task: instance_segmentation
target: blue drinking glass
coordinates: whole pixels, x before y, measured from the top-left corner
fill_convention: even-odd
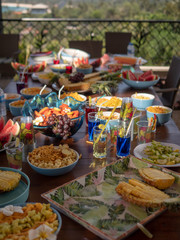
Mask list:
[[[93,141],[93,129],[94,127],[99,125],[100,123],[100,121],[97,117],[97,113],[95,112],[91,112],[89,113],[88,114],[88,127],[89,141]]]

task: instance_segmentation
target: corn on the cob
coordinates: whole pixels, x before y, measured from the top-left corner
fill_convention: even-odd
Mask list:
[[[140,170],[139,168],[139,173],[141,177],[142,177],[144,181],[153,186],[157,187],[159,189],[165,189],[171,186],[174,182],[175,178],[171,175],[169,174],[154,168],[141,168]]]
[[[21,174],[20,174],[16,172],[10,171],[6,171],[0,170],[0,191],[10,191],[14,189],[18,184],[21,178]]]

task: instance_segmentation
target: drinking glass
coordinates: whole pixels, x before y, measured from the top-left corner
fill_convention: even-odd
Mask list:
[[[20,141],[24,143],[23,160],[23,161],[27,161],[27,157],[29,152],[30,152],[34,149],[35,145],[35,139],[33,126],[33,122],[32,117],[27,116],[25,117],[20,117],[20,134],[19,132]]]
[[[117,139],[116,150],[117,148],[116,156],[118,157],[122,157],[126,156],[130,154],[130,150],[131,136],[131,131],[130,129],[127,134],[127,130],[129,125],[129,121],[122,121],[121,119],[119,126],[119,130],[117,134]]]
[[[93,141],[93,129],[94,127],[99,125],[100,123],[100,119],[97,118],[97,113],[95,112],[91,112],[89,113],[88,114],[88,127],[89,141]]]
[[[152,131],[152,123],[151,123],[146,120],[142,120],[137,122],[138,130],[138,143],[141,144],[151,142],[152,136],[151,137]]]
[[[130,121],[132,117],[133,113],[133,103],[132,98],[128,97],[124,97],[122,100],[122,104],[120,114],[120,119],[124,121]]]
[[[29,73],[28,72],[24,72],[23,70],[19,72],[18,71],[19,79],[22,83],[23,81],[25,85],[25,87],[28,87],[28,83]]]
[[[21,89],[25,88],[25,82],[21,81],[17,81],[19,82],[16,82],[17,93],[20,94]]]
[[[117,140],[117,135],[119,130],[120,120],[114,120],[109,122],[110,126],[110,134],[111,144],[114,145],[116,144]]]
[[[100,134],[102,130],[103,129],[101,129],[97,126],[96,125],[93,129],[93,156],[96,158],[105,158],[107,154],[107,132],[108,131],[104,130],[98,142],[96,144],[96,141]]]
[[[89,102],[88,100],[85,104],[85,114],[86,122],[86,126],[88,126],[88,113],[93,112],[97,112],[97,108],[95,104],[91,103],[89,106]]]
[[[6,154],[8,162],[9,167],[12,168],[22,170],[22,166],[23,150],[24,145],[21,141],[16,147],[16,141],[12,141],[12,142],[7,143],[4,145],[5,151],[6,149]]]

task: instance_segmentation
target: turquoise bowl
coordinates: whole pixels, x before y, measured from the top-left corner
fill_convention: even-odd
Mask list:
[[[9,111],[9,103],[16,101],[21,99],[21,95],[19,94],[9,93],[5,93],[5,99],[6,107]],[[9,97],[13,97],[14,98],[9,98]]]
[[[150,117],[154,118],[154,114],[156,115],[157,119],[157,125],[162,125],[166,123],[171,119],[172,109],[168,107],[162,106],[158,106],[168,111],[167,113],[155,113],[148,111],[148,108],[146,108],[146,112],[147,118],[152,118]],[[158,105],[154,106],[150,106],[153,107],[158,107],[156,106]]]
[[[93,67],[87,68],[82,68],[76,67],[76,70],[77,72],[85,74],[85,75],[88,74],[92,73],[93,69]]]
[[[0,170],[5,171],[9,171],[18,172],[23,178],[22,180],[22,177],[18,185],[15,189],[8,192],[1,193],[0,202],[0,208],[5,206],[8,205],[12,204],[25,203],[28,198],[29,195],[30,181],[29,177],[24,173],[22,171],[11,168],[4,167],[0,167]]]
[[[33,95],[24,93],[24,91],[28,88],[23,88],[20,92],[21,95],[26,99],[31,99],[37,95]],[[52,89],[51,88],[47,88],[47,86],[45,90],[49,91],[48,92],[44,94],[41,94],[42,99],[43,98],[47,96],[48,94],[52,92]],[[43,89],[41,88],[43,87],[36,87],[34,88],[39,88],[39,90]]]
[[[136,93],[132,95],[131,96],[131,97],[133,101],[133,105],[136,109],[137,107],[137,110],[146,110],[147,107],[152,106],[154,99],[155,98],[154,95],[150,94],[142,93]],[[142,99],[136,98],[138,96],[147,97],[150,99]]]
[[[22,113],[23,105],[22,107],[18,106],[13,106],[12,103],[13,103],[12,101],[9,105],[9,109],[12,115],[14,116],[18,116],[22,115]]]
[[[27,161],[31,168],[38,173],[43,175],[50,176],[56,176],[63,175],[69,172],[75,167],[79,160],[79,156],[78,151],[77,153],[74,149],[75,154],[76,152],[77,157],[76,161],[69,165],[64,167],[58,168],[43,168],[37,167],[30,163],[29,158],[28,156]]]
[[[135,89],[145,89],[150,87],[153,86],[159,82],[160,78],[156,79],[158,80],[148,81],[136,81],[130,80],[123,78],[122,77],[122,81],[128,85],[129,86]]]
[[[58,73],[65,73],[66,71],[66,66],[68,66],[68,64],[52,64],[54,65],[50,65],[50,68],[53,72]]]

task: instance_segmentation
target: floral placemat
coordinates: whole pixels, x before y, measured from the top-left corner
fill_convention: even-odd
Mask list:
[[[176,173],[169,170],[154,166],[136,158],[133,156],[129,156],[110,164],[98,170],[96,170],[90,173],[49,191],[43,194],[42,197],[46,199],[61,212],[78,222],[86,228],[102,238],[110,240],[121,239],[125,237],[137,229],[137,223],[139,222],[142,224],[146,223],[151,220],[159,214],[163,212],[163,209],[156,209],[140,207],[134,204],[127,202],[121,198],[121,196],[116,193],[115,189],[120,181],[128,181],[129,178],[133,178],[142,180],[138,172],[139,168],[151,166],[162,170],[171,174],[175,177],[175,181],[173,185],[165,191],[167,193],[172,197],[180,196],[180,176]]]

